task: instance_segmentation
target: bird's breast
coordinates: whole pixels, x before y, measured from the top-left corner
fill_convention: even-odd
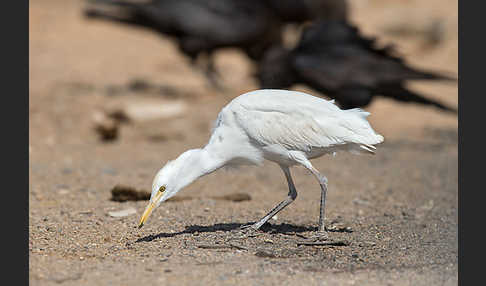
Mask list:
[[[271,145],[260,147],[263,152],[263,157],[267,160],[272,161],[281,165],[284,165],[289,166],[295,164],[290,155],[289,150],[288,150],[284,147],[280,145],[274,144],[276,145]]]

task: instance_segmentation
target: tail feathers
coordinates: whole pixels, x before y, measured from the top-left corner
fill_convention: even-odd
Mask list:
[[[131,19],[127,17],[123,17],[119,15],[116,15],[112,13],[107,13],[101,10],[92,8],[87,8],[89,9],[84,10],[84,16],[88,19],[96,19],[110,21],[125,23],[129,24],[133,24],[133,20],[132,22]]]
[[[147,7],[148,3],[133,2],[116,0],[87,0],[88,3],[92,3],[94,6],[84,9],[84,15],[88,18],[100,18],[102,19],[128,23],[133,24],[137,24],[132,22],[136,19],[129,19],[140,13]],[[107,9],[102,9],[106,4],[105,8],[112,7],[117,10],[111,12],[105,11]]]
[[[448,106],[440,102],[435,100],[429,99],[419,94],[409,90],[399,85],[389,86],[380,89],[379,93],[383,96],[395,99],[396,100],[404,102],[410,102],[434,106],[444,111],[456,114],[458,112],[456,108]]]
[[[84,16],[88,19],[94,19],[119,23],[135,26],[149,28],[153,28],[153,23],[146,11],[150,9],[149,4],[139,3],[133,2],[133,3],[115,0],[91,0],[89,1],[101,5],[94,5],[93,7],[89,7],[84,10]],[[106,4],[112,6],[103,7],[101,6]]]
[[[446,72],[436,72],[424,70],[420,70],[409,68],[408,67],[408,71],[410,72],[410,79],[421,80],[433,80],[454,81],[458,81],[457,77],[451,74],[447,74]]]
[[[361,144],[363,145],[358,146],[362,149],[374,155],[375,153],[376,147],[372,145],[366,144]]]
[[[349,116],[345,116],[343,120],[339,123],[347,129],[351,130],[350,141],[354,142],[355,147],[360,151],[365,150],[373,153],[376,149],[373,145],[381,143],[384,141],[384,137],[381,135],[375,132],[366,118],[370,115],[370,113],[360,108],[354,108],[352,109],[342,110]]]
[[[143,5],[143,3],[132,2],[128,1],[114,0],[87,0],[88,3],[99,4],[113,5],[118,6],[133,7],[137,7]]]
[[[376,147],[370,144],[356,143],[355,144],[351,144],[347,145],[347,151],[348,151],[353,154],[357,155],[368,154],[375,155]]]
[[[458,80],[458,78],[456,76],[452,75],[447,75],[444,73],[440,74],[428,74],[428,79],[433,80],[453,81],[457,82]]]

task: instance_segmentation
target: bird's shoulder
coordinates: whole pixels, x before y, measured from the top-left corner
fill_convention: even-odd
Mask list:
[[[223,112],[230,113],[236,124],[253,140],[263,145],[269,145],[278,144],[292,150],[307,150],[309,146],[322,147],[343,143],[339,124],[335,124],[339,119],[340,109],[332,102],[304,93],[280,90],[260,90],[240,96],[233,101]]]
[[[304,114],[318,110],[321,113],[326,113],[338,112],[339,108],[334,104],[334,100],[329,101],[303,92],[274,89],[260,89],[243,94],[234,99],[228,106],[236,112],[247,112],[251,111],[270,112],[276,112],[288,114],[297,113]]]

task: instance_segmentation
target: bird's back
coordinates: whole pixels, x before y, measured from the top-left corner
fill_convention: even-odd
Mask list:
[[[193,1],[187,0],[174,3],[174,8],[170,12],[171,24],[185,34],[195,36],[206,37],[212,41],[231,42],[237,42],[243,39],[254,37],[264,29],[266,10],[256,1],[251,1],[251,4],[246,1],[223,1],[219,0],[203,1]]]
[[[272,12],[261,0],[210,0],[206,1],[192,0],[156,0],[140,3],[123,0],[92,0],[95,4],[115,6],[119,9],[107,13],[94,7],[85,11],[90,17],[121,22],[151,29],[159,33],[175,37],[183,52],[193,57],[204,51],[208,52],[218,48],[231,47],[241,47],[251,56],[261,56],[262,50],[272,43],[280,43],[280,27]]]
[[[285,90],[264,89],[243,94],[233,100],[226,108],[234,117],[235,124],[242,129],[254,144],[262,146],[279,146],[289,150],[300,151],[308,153],[316,149],[326,153],[326,148],[332,151],[335,147],[342,147],[346,145],[360,149],[362,145],[374,149],[371,145],[381,143],[384,139],[372,129],[366,118],[370,114],[360,109],[342,110],[332,102],[305,93]]]

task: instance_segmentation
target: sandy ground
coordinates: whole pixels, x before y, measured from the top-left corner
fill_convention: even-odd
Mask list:
[[[286,196],[287,189],[284,177],[277,165],[269,162],[262,168],[246,167],[230,171],[221,170],[195,182],[179,194],[187,200],[167,202],[157,209],[142,230],[136,227],[147,201],[114,202],[110,200],[112,187],[120,183],[149,191],[154,173],[167,161],[187,149],[202,146],[207,142],[210,127],[218,112],[233,97],[257,87],[255,81],[248,76],[254,66],[241,54],[232,50],[223,51],[217,55],[217,65],[231,90],[223,94],[208,87],[200,73],[192,68],[169,40],[143,30],[104,23],[84,21],[80,14],[84,2],[61,0],[31,0],[30,4],[29,127],[29,280],[31,285],[235,285],[456,285],[458,280],[458,171],[457,116],[442,113],[435,109],[377,99],[366,109],[372,113],[369,119],[376,130],[387,138],[375,156],[357,156],[345,153],[313,160],[313,165],[329,178],[327,223],[334,238],[349,241],[348,246],[317,246],[299,245],[298,241],[311,234],[317,227],[320,191],[317,182],[302,167],[292,169],[299,196],[294,202],[254,236],[243,238],[239,229],[241,225],[258,219]],[[379,36],[383,43],[394,42],[410,64],[458,74],[457,1],[381,0],[352,0],[352,19],[366,34]],[[108,143],[102,142],[93,127],[94,114],[103,110],[132,102],[158,104],[184,103],[189,107],[181,114],[170,118],[132,122],[121,126],[118,139]],[[444,33],[438,45],[432,46],[421,34],[400,37],[386,33],[386,28],[396,25],[423,28],[435,20],[443,23]],[[411,87],[457,107],[458,84],[442,83],[411,83]],[[164,88],[150,92],[135,92],[124,88],[134,79],[141,79]],[[217,200],[214,196],[246,192],[252,200],[240,202]],[[107,212],[135,208],[136,214],[118,218],[109,216]],[[295,88],[312,92],[304,87]]]

